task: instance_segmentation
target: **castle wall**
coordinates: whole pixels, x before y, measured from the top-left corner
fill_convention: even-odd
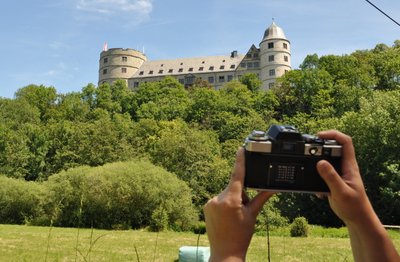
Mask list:
[[[122,79],[128,81],[129,78],[132,78],[137,71],[147,59],[144,54],[136,50],[132,49],[113,48],[106,51],[101,52],[100,56],[99,65],[99,84],[107,82],[111,84],[114,80]]]
[[[221,88],[225,83],[239,78],[243,75],[249,73],[256,74],[262,82],[262,89],[270,89],[274,84],[277,78],[282,76],[291,69],[291,48],[290,43],[286,38],[282,29],[273,22],[271,26],[265,31],[264,37],[260,44],[260,49],[252,45],[246,55],[238,55],[237,51],[233,51],[230,55],[194,58],[186,58],[170,60],[148,61],[145,55],[139,51],[132,49],[114,48],[101,52],[99,63],[99,85],[106,82],[111,84],[116,80],[121,79],[126,81],[129,88],[137,88],[141,83],[158,81],[167,76],[175,77],[178,81],[187,87],[194,83],[196,77],[207,81],[217,89]]]

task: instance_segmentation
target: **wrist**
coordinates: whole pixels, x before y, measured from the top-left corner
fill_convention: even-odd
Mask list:
[[[214,255],[216,256],[211,255],[209,259],[209,262],[244,262],[245,260],[245,256],[238,256],[232,255],[222,256]]]

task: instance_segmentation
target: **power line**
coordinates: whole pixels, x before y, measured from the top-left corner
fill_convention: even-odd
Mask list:
[[[392,18],[387,14],[371,2],[368,0],[364,0],[367,2],[383,14],[399,26],[400,26],[400,23],[395,20]]]

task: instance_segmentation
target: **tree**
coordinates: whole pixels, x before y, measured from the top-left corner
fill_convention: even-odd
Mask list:
[[[187,111],[189,107],[189,98],[188,93],[180,83],[175,79],[171,77],[165,77],[162,81],[141,85],[137,91],[136,96],[138,108],[137,112],[137,116],[139,119],[144,118],[149,118],[157,120],[171,120],[180,118],[185,119],[187,115]]]
[[[262,82],[256,74],[246,73],[248,74],[243,75],[239,80],[242,84],[246,85],[249,91],[256,92],[260,90],[262,83]]]
[[[299,67],[299,68],[303,70],[308,69],[317,69],[319,65],[319,59],[317,54],[312,54],[314,55],[307,55],[305,59],[304,59],[302,63]]]
[[[332,95],[333,80],[329,73],[324,70],[316,69],[307,69],[305,70],[294,70],[290,71],[281,78],[280,81],[279,87],[275,87],[273,90],[277,97],[281,106],[279,112],[282,118],[285,115],[292,116],[299,112],[302,112],[308,114],[316,114],[319,112],[313,112],[325,106],[316,104],[315,97],[319,92],[322,96],[321,90],[324,90],[324,97],[327,98]],[[318,101],[325,103],[322,99]]]
[[[352,136],[357,154],[357,158],[366,188],[372,203],[384,223],[389,223],[393,221],[394,214],[388,214],[386,205],[392,205],[391,201],[395,203],[396,199],[387,199],[390,194],[382,195],[386,192],[389,192],[388,187],[395,189],[398,185],[394,182],[388,181],[397,181],[394,177],[396,171],[391,164],[396,164],[400,158],[399,144],[400,138],[400,108],[398,104],[400,97],[400,91],[375,91],[371,98],[363,98],[361,101],[361,107],[359,112],[346,113],[343,117],[343,124],[342,131]],[[394,217],[398,221],[400,217]],[[389,185],[386,188],[382,185]],[[383,201],[387,204],[382,205]],[[378,174],[386,174],[389,176],[383,175]]]
[[[374,58],[373,63],[378,80],[376,89],[381,90],[394,90],[400,88],[400,53],[397,49],[393,48],[389,48],[383,51],[376,53]]]
[[[182,121],[176,120],[168,122],[160,122],[161,128],[159,135],[159,139],[154,142],[154,146],[150,153],[152,162],[163,167],[167,170],[174,173],[181,179],[187,182],[194,192],[194,201],[197,207],[201,208],[209,198],[212,195],[219,193],[223,188],[229,176],[228,175],[230,168],[225,160],[220,157],[220,148],[216,134],[211,131],[199,130],[188,126]]]
[[[46,120],[47,118],[46,114],[49,110],[55,106],[57,95],[56,89],[53,87],[46,87],[42,85],[39,86],[35,85],[29,85],[18,90],[15,94],[16,100],[25,100],[31,105],[35,107],[39,110],[41,120]]]

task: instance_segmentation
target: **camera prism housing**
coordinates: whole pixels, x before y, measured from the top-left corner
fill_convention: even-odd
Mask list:
[[[299,133],[297,129],[292,126],[278,125],[272,125],[266,133],[262,131],[253,131],[245,140],[244,146],[245,150],[245,170],[246,174],[244,183],[245,187],[262,190],[281,192],[293,192],[322,193],[329,192],[329,188],[320,176],[316,168],[317,162],[324,159],[331,163],[337,172],[341,175],[341,166],[342,146],[338,144],[335,140],[325,140],[311,135]]]

